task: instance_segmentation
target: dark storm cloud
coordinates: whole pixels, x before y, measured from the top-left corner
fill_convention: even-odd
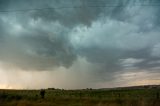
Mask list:
[[[3,36],[4,30],[3,23],[0,19],[0,31],[2,34],[0,35],[1,41]]]
[[[2,33],[0,49],[1,49],[0,54],[1,61],[7,62],[7,63],[16,65],[17,66],[26,69],[30,69],[41,70],[50,69],[54,67],[61,66],[67,67],[71,66],[73,61],[75,60],[76,56],[73,51],[72,46],[69,42],[69,41],[67,37],[67,32],[54,32],[50,33],[44,29],[42,28],[25,29],[21,28],[23,26],[18,26],[16,22],[14,25],[10,28],[15,27],[7,32]]]
[[[57,6],[56,7],[60,9],[47,9],[40,12],[38,11],[39,12],[34,12],[30,15],[35,19],[39,19],[38,18],[45,20],[43,21],[57,21],[67,27],[73,27],[79,25],[85,25],[90,26],[92,22],[93,21],[99,18],[101,13],[104,11],[103,8],[92,8],[86,7],[89,5],[86,1],[84,5],[81,1],[77,0],[71,0],[67,2],[62,0],[61,3],[60,1],[56,2],[56,0],[54,4],[56,3],[60,3],[60,4],[62,3],[62,5],[59,5]],[[74,8],[69,8],[72,7]],[[86,4],[87,6],[85,6]],[[55,4],[54,6],[55,7]]]
[[[81,47],[80,51],[77,51],[87,58],[87,60],[93,63],[102,63],[98,65],[102,67],[103,73],[108,70],[114,72],[121,71],[125,69],[129,70],[135,68],[140,70],[141,69],[149,70],[159,65],[159,63],[155,62],[153,62],[159,60],[159,45],[158,45],[160,40],[159,33],[158,28],[159,30],[159,25],[158,25],[154,22],[157,21],[156,11],[160,8],[158,7],[153,7],[155,6],[148,7],[134,6],[130,5],[130,6],[123,7],[123,8],[119,10],[115,8],[114,11],[117,11],[117,14],[109,16],[106,15],[106,16],[108,20],[104,23],[100,25],[99,26],[100,22],[95,22],[95,23],[92,27],[87,30],[86,30],[82,28],[82,29],[83,30],[78,32],[82,33],[77,35],[82,37],[82,41],[79,41]],[[150,61],[153,61],[151,65]],[[115,18],[110,18],[113,16]],[[104,63],[106,67],[104,67]],[[84,33],[84,36],[80,36],[83,35]],[[100,27],[100,29],[97,28]],[[121,14],[123,13],[124,15]],[[77,39],[76,37],[75,40]],[[85,44],[87,45],[82,45]]]
[[[60,36],[62,35],[54,35],[52,36],[56,36],[51,38],[46,35],[46,33],[40,33],[39,35],[35,36],[27,36],[27,35],[22,37],[21,40],[25,43],[30,47],[31,51],[35,51],[37,53],[35,54],[43,57],[46,57],[53,58],[53,66],[55,65],[68,67],[71,66],[73,61],[75,60],[76,56],[73,51],[73,49],[69,42],[68,41],[67,37],[64,37],[68,35],[66,35]],[[27,44],[28,43],[30,44]]]
[[[11,13],[2,13],[1,15],[1,36],[5,36],[5,39],[0,38],[3,40],[3,44],[1,44],[1,61],[12,64],[25,69],[32,69],[43,70],[52,68],[56,66],[62,66],[67,67],[71,66],[73,62],[76,58],[76,55],[72,46],[69,41],[68,34],[67,30],[71,31],[72,29],[66,27],[73,26],[82,24],[85,25],[90,25],[93,20],[97,18],[98,19],[97,15],[101,13],[102,9],[95,9],[93,10],[89,8],[77,8],[75,11],[75,8],[65,9],[65,7],[69,7],[73,5],[76,6],[82,6],[82,2],[78,0],[74,1],[67,2],[63,0],[61,1],[52,0],[52,1],[49,0],[45,2],[41,0],[38,2],[34,0],[27,2],[23,0],[11,1],[13,0],[5,1],[1,0],[1,11],[11,11]],[[47,8],[51,7],[60,8],[61,9],[45,9],[38,11],[34,11],[34,9],[39,8]],[[33,11],[22,11],[29,8],[27,7],[31,7],[28,9],[33,9]],[[57,26],[55,25],[57,22]]]
[[[154,58],[160,59],[157,56],[159,52],[159,48],[154,46],[159,44],[160,39],[159,34],[159,16],[157,15],[159,8],[154,6],[148,7],[134,6],[135,2],[130,1],[126,0],[122,1],[118,0],[112,1],[114,0],[89,0],[85,1],[77,0],[72,0],[68,1],[64,0],[37,0],[28,0],[30,1],[22,0],[2,0],[0,4],[0,10],[13,11],[10,13],[4,13],[0,14],[0,32],[1,30],[0,38],[2,42],[0,42],[0,60],[27,69],[33,69],[40,70],[51,69],[55,67],[63,66],[69,68],[77,60],[77,56],[84,57],[89,62],[96,65],[98,69],[94,71],[105,73],[106,72],[114,72],[122,70],[126,67],[137,67],[140,69],[146,69],[158,66],[158,63],[154,63],[148,65],[150,61],[158,61]],[[79,28],[86,29],[85,31],[74,31]],[[82,40],[76,41],[77,37]],[[41,9],[42,8],[46,8],[41,10],[34,10],[37,9]],[[24,11],[27,9],[32,9],[29,11]],[[139,61],[142,59],[144,61]]]
[[[114,72],[116,70],[121,70],[121,66],[119,65],[117,61],[120,57],[121,55],[122,57],[122,51],[117,49],[113,48],[102,49],[98,47],[91,47],[87,48],[84,48],[77,52],[79,52],[79,55],[84,56],[87,60],[88,61],[94,64],[97,64],[102,68],[98,70],[99,73],[104,72]],[[97,71],[96,69],[95,71]]]

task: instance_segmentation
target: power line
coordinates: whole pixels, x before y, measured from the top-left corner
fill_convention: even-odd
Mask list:
[[[75,6],[61,7],[54,7],[40,8],[36,8],[24,9],[10,10],[0,10],[0,13],[11,13],[24,12],[39,11],[45,10],[49,10],[64,9],[71,9],[75,8],[73,9],[80,8],[85,8],[83,7],[88,8],[103,8],[118,7],[125,7],[128,5],[85,5],[87,4],[80,6]],[[152,6],[150,7],[155,6],[160,6],[160,4],[153,4],[155,5],[147,4],[149,5],[145,4],[136,4],[132,6]]]

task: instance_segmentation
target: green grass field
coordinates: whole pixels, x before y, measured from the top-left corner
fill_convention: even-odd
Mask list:
[[[140,89],[128,90],[125,89],[121,90],[46,90],[45,97],[44,99],[41,98],[39,90],[0,90],[0,106],[160,106],[160,99],[159,97],[160,89]]]

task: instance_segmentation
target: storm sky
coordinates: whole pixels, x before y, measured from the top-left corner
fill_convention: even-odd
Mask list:
[[[47,88],[51,87],[68,89],[89,88],[103,88],[123,86],[143,85],[150,84],[160,84],[160,4],[159,0],[0,0],[0,88],[28,89]]]

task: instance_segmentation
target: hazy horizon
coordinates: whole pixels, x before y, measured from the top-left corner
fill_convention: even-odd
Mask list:
[[[53,88],[73,89],[96,88],[109,88],[123,86],[149,85],[160,84],[160,17],[159,19],[160,4],[160,0],[148,0],[144,1],[140,0],[66,0],[1,0],[0,3],[0,89],[30,89]]]

